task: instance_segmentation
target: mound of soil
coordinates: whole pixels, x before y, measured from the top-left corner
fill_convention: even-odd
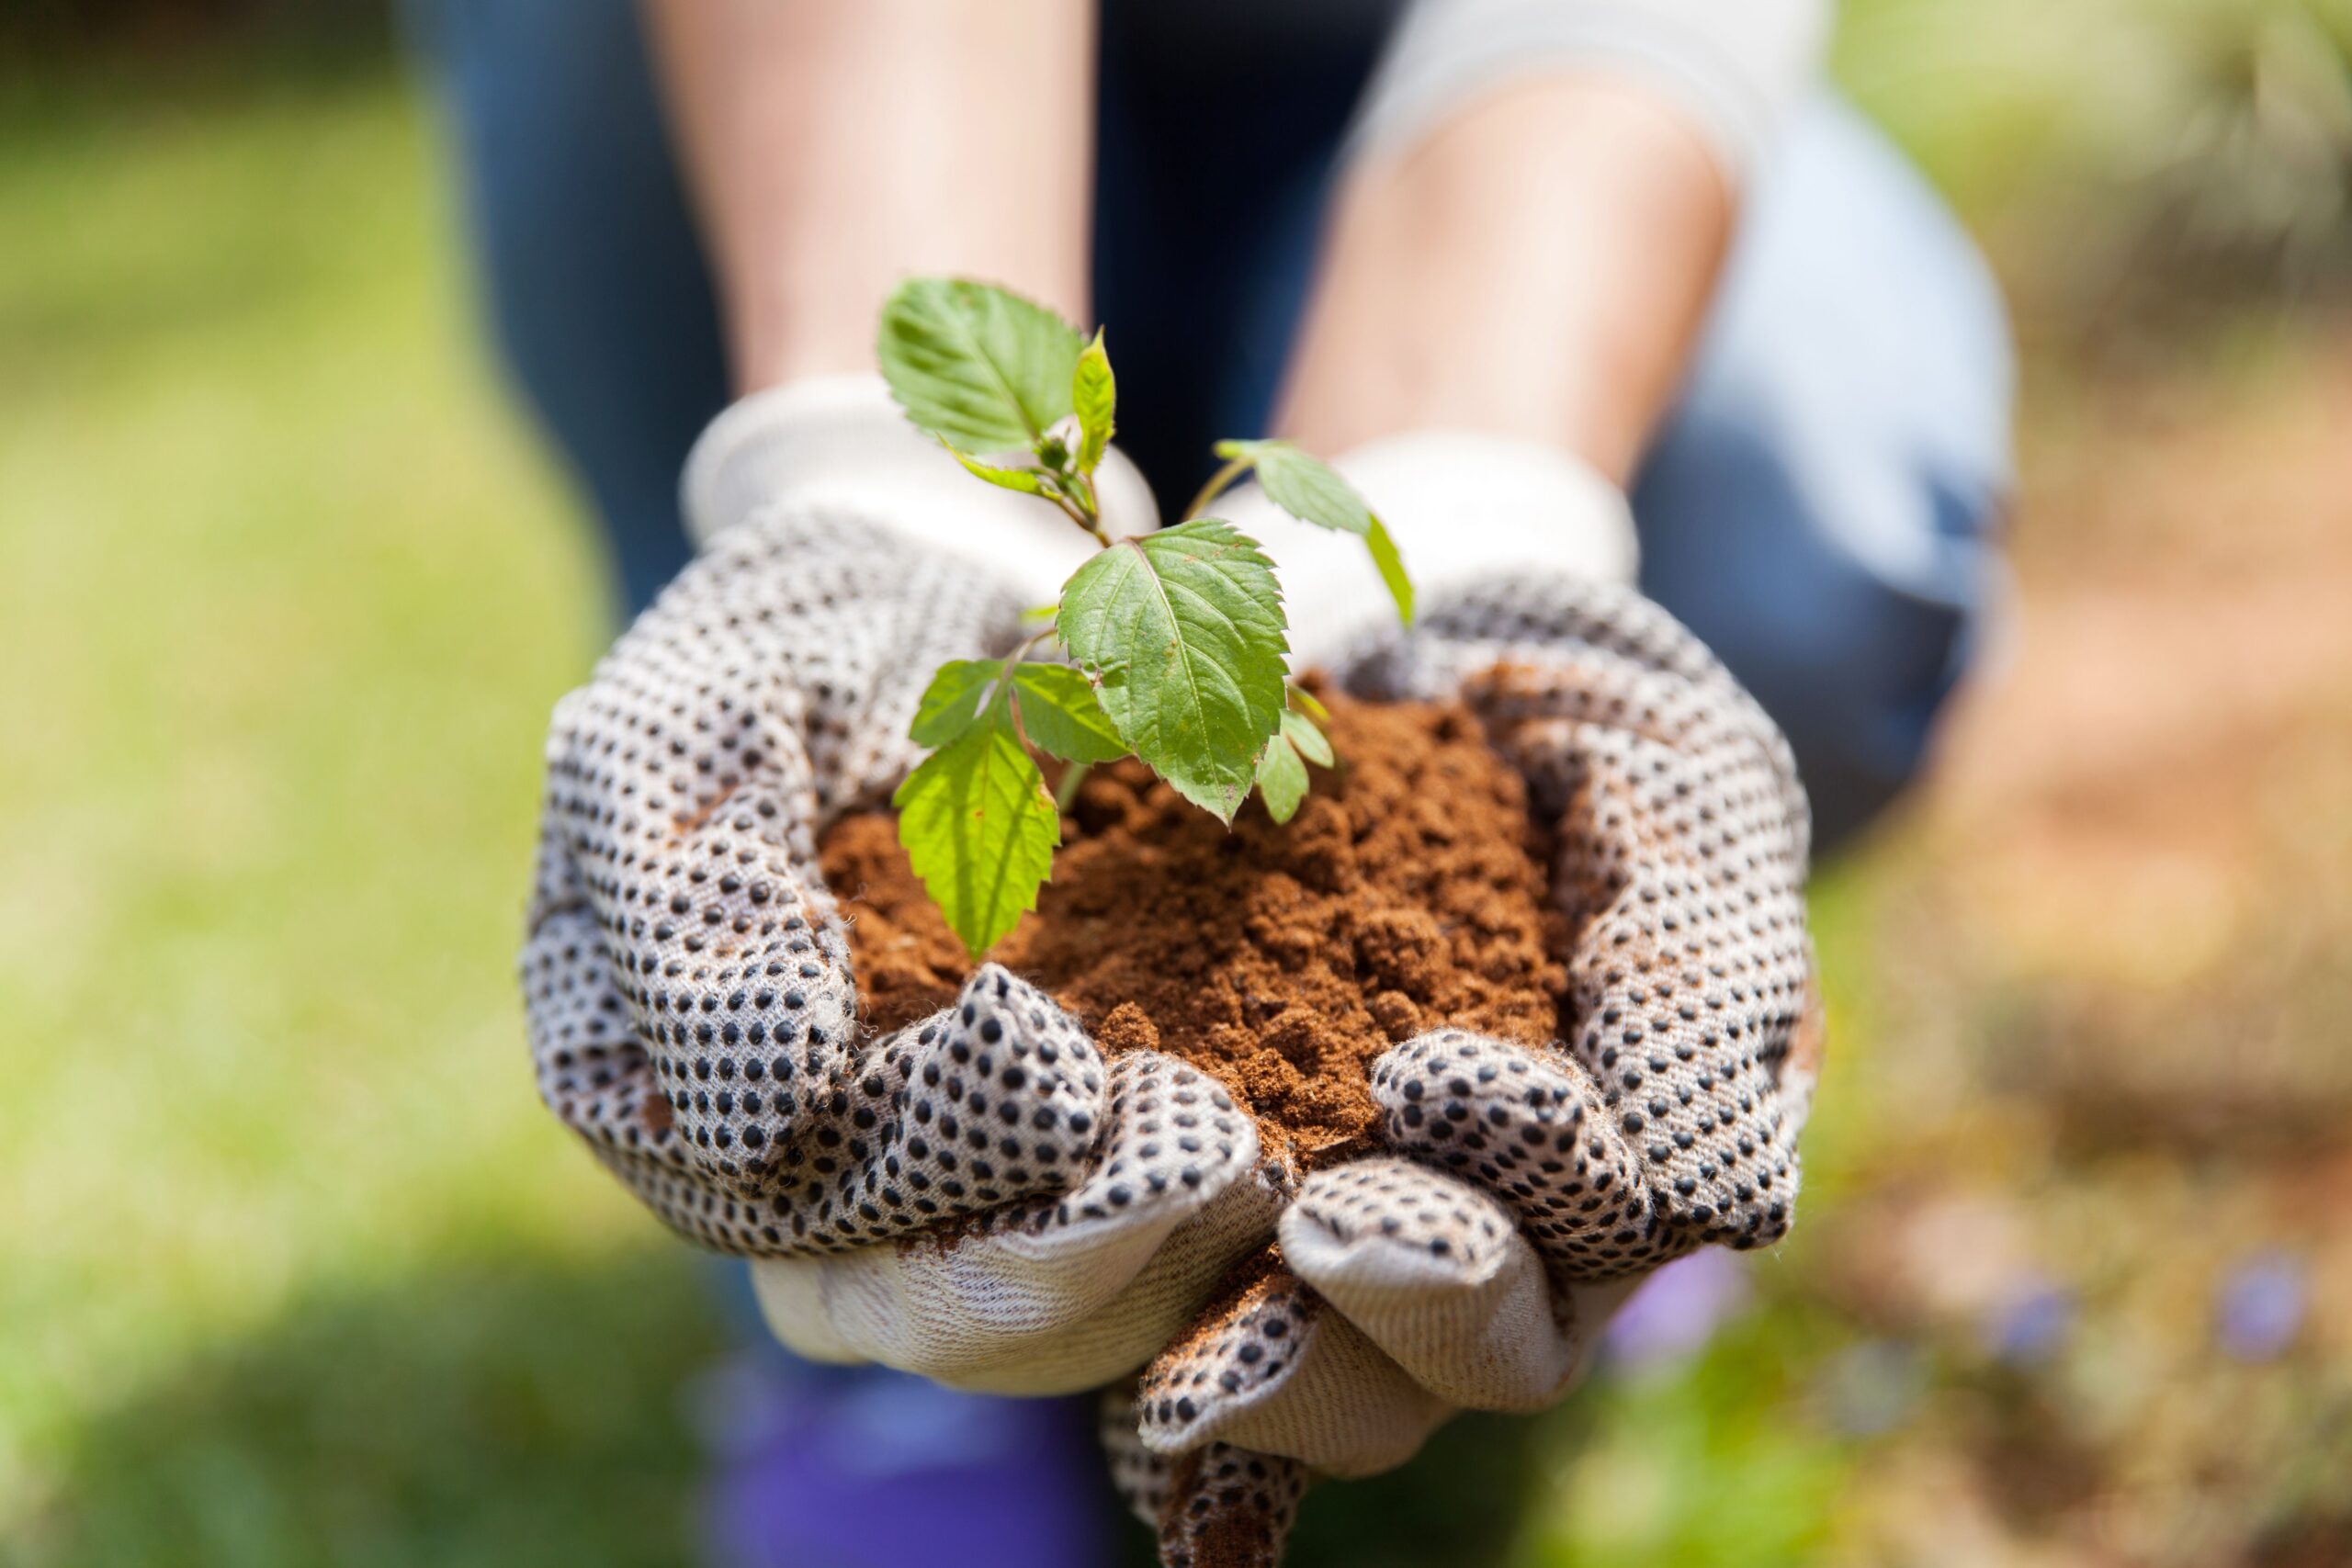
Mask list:
[[[1271,1148],[1283,1142],[1309,1167],[1357,1151],[1379,1120],[1367,1086],[1370,1064],[1391,1045],[1443,1022],[1534,1045],[1561,1035],[1567,925],[1546,898],[1552,843],[1529,818],[1522,782],[1488,748],[1476,719],[1460,705],[1374,705],[1333,699],[1331,734],[1340,767],[1314,773],[1314,790],[1291,823],[1278,828],[1253,799],[1229,830],[1131,761],[1095,770],[1082,784],[1040,904],[989,956],[1051,992],[1109,1054],[1156,1046],[1219,1077],[1256,1115]],[[972,966],[909,868],[888,813],[845,818],[821,841],[822,871],[843,906],[869,1030],[895,1029],[948,1005]]]

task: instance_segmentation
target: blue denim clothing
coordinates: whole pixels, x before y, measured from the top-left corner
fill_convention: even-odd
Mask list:
[[[404,14],[413,40],[433,67],[446,107],[487,317],[508,370],[590,500],[629,614],[647,604],[690,557],[679,512],[678,479],[687,448],[727,401],[727,373],[713,289],[665,135],[631,0],[412,0]]]
[[[2012,369],[2005,314],[1995,284],[1967,236],[1901,156],[1848,107],[1825,98],[1802,114],[1753,190],[1710,324],[1682,397],[1638,475],[1631,495],[1642,547],[1641,585],[1715,650],[1787,732],[1815,810],[1816,852],[1843,843],[1890,802],[1921,768],[1935,718],[1971,658],[2007,581],[1996,533],[2009,487]]]
[[[1935,717],[1967,662],[2000,575],[1994,530],[2008,480],[2009,355],[1999,298],[1968,239],[1900,157],[1851,112],[1826,99],[1800,117],[1754,184],[1720,298],[1687,387],[1632,491],[1646,590],[1711,645],[1789,732],[1815,808],[1817,847],[1840,844],[1886,807],[1920,766]],[[514,378],[587,491],[628,608],[643,605],[688,558],[674,488],[686,448],[729,398],[711,288],[662,126],[630,0],[409,0],[409,21],[444,88],[491,317]],[[1332,162],[1392,6],[1372,5],[1340,28],[1276,28],[1247,48],[1185,48],[1166,7],[1104,7],[1094,297],[1119,355],[1123,445],[1176,502],[1202,478],[1212,437],[1261,432],[1302,303]],[[1067,1442],[1069,1411],[948,1393],[892,1373],[819,1374],[769,1364],[770,1417],[722,1445],[710,1518],[717,1560],[759,1568],[889,1568],[929,1562],[1069,1568],[1102,1560]]]

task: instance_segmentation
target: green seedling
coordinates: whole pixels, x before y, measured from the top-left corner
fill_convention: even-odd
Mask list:
[[[1404,621],[1412,618],[1412,588],[1392,539],[1365,502],[1330,468],[1287,442],[1228,440],[1214,447],[1224,462],[1173,527],[1115,542],[1103,532],[1093,480],[1114,431],[1117,387],[1101,331],[1089,339],[1051,310],[1001,288],[967,280],[922,278],[902,284],[883,309],[877,347],[883,375],[910,422],[940,441],[976,479],[1052,504],[1101,547],[1031,618],[1046,623],[1002,660],[948,661],[933,674],[910,731],[931,752],[897,790],[900,839],[915,872],[975,959],[1034,908],[1084,769],[1132,754],[1189,801],[1229,824],[1254,788],[1276,823],[1288,822],[1310,789],[1307,764],[1333,765],[1322,705],[1285,680],[1287,622],[1275,570],[1257,542],[1206,511],[1227,487],[1252,473],[1273,503],[1304,522],[1362,537]],[[1046,789],[1039,754],[1065,763],[1060,800]],[[1038,658],[1057,643],[1068,663]]]

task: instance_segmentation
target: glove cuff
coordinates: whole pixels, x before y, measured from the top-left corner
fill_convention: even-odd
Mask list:
[[[687,459],[681,480],[682,508],[689,535],[698,549],[757,513],[784,505],[832,505],[870,517],[920,547],[965,558],[1014,587],[1025,603],[1050,603],[1065,579],[1098,547],[1051,506],[1038,498],[990,486],[968,474],[940,444],[910,423],[877,375],[813,378],[755,393],[722,412],[698,440]],[[1132,464],[1114,448],[1093,476],[1106,532],[1116,537],[1151,531],[1159,518],[1148,488]]]
[[[1470,431],[1430,430],[1381,438],[1352,449],[1332,464],[1364,497],[1394,538],[1419,595],[1425,601],[1455,588],[1499,575],[1555,574],[1617,583],[1632,583],[1639,557],[1631,513],[1623,493],[1592,467],[1563,449],[1537,442]],[[1260,539],[1277,564],[1284,590],[1295,669],[1328,662],[1395,612],[1360,540],[1302,524],[1280,512],[1254,484],[1242,487],[1211,509]]]

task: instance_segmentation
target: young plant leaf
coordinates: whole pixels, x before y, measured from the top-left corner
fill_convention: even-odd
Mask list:
[[[1271,818],[1279,825],[1290,821],[1309,791],[1309,776],[1286,728],[1269,744],[1256,775],[1256,785]]]
[[[1128,754],[1128,746],[1101,705],[1091,682],[1078,670],[1059,664],[1023,663],[1013,669],[1013,685],[1023,728],[1030,743],[1052,756],[1078,764],[1107,761]]]
[[[1040,305],[998,288],[960,279],[913,278],[900,285],[883,309],[876,345],[877,359],[893,395],[914,423],[961,451],[989,453],[1028,447],[1072,410],[1072,382],[1083,344],[1075,328]]]
[[[1294,710],[1284,712],[1281,723],[1281,736],[1305,759],[1321,767],[1329,768],[1334,765],[1334,755],[1328,738],[1308,716]]]
[[[1091,475],[1100,463],[1114,431],[1115,381],[1105,348],[1102,331],[1099,328],[1079,358],[1073,379],[1072,399],[1081,434],[1075,460],[1080,472]]]
[[[1324,527],[1361,536],[1367,533],[1373,517],[1368,504],[1335,470],[1293,444],[1279,440],[1225,440],[1215,444],[1216,456],[1250,464],[1269,498],[1292,515]]]
[[[1091,558],[1067,582],[1056,628],[1073,660],[1094,683],[1103,707],[1130,749],[1182,795],[1229,823],[1256,779],[1257,766],[1284,712],[1285,619],[1274,571],[1256,543],[1221,521],[1201,519],[1114,545]]]
[[[1383,581],[1396,605],[1402,624],[1411,626],[1415,613],[1415,591],[1394,540],[1377,516],[1374,515],[1365,536],[1368,551]]]
[[[938,668],[919,701],[917,712],[910,727],[910,738],[929,749],[949,744],[975,725],[978,696],[1001,671],[1001,660],[950,660]]]
[[[1001,467],[980,462],[943,440],[942,444],[967,471],[992,485],[1033,495],[1045,496],[1048,494],[1044,475],[1035,468]]]
[[[1305,687],[1293,685],[1288,692],[1290,706],[1303,712],[1319,726],[1329,727],[1331,716],[1327,706]]]
[[[995,703],[982,721],[923,761],[899,787],[891,803],[899,810],[899,835],[912,868],[968,953],[976,959],[1012,929],[1022,913],[1035,907],[1036,892],[1050,872],[1053,852],[1059,841],[1059,818],[1036,764],[1012,731],[1008,708]]]
[[[1250,463],[1267,497],[1292,515],[1310,524],[1363,538],[1379,575],[1396,604],[1401,620],[1409,626],[1414,615],[1414,592],[1392,537],[1370,507],[1336,470],[1291,443],[1276,440],[1250,441],[1229,440],[1218,442],[1214,449],[1219,457]]]

